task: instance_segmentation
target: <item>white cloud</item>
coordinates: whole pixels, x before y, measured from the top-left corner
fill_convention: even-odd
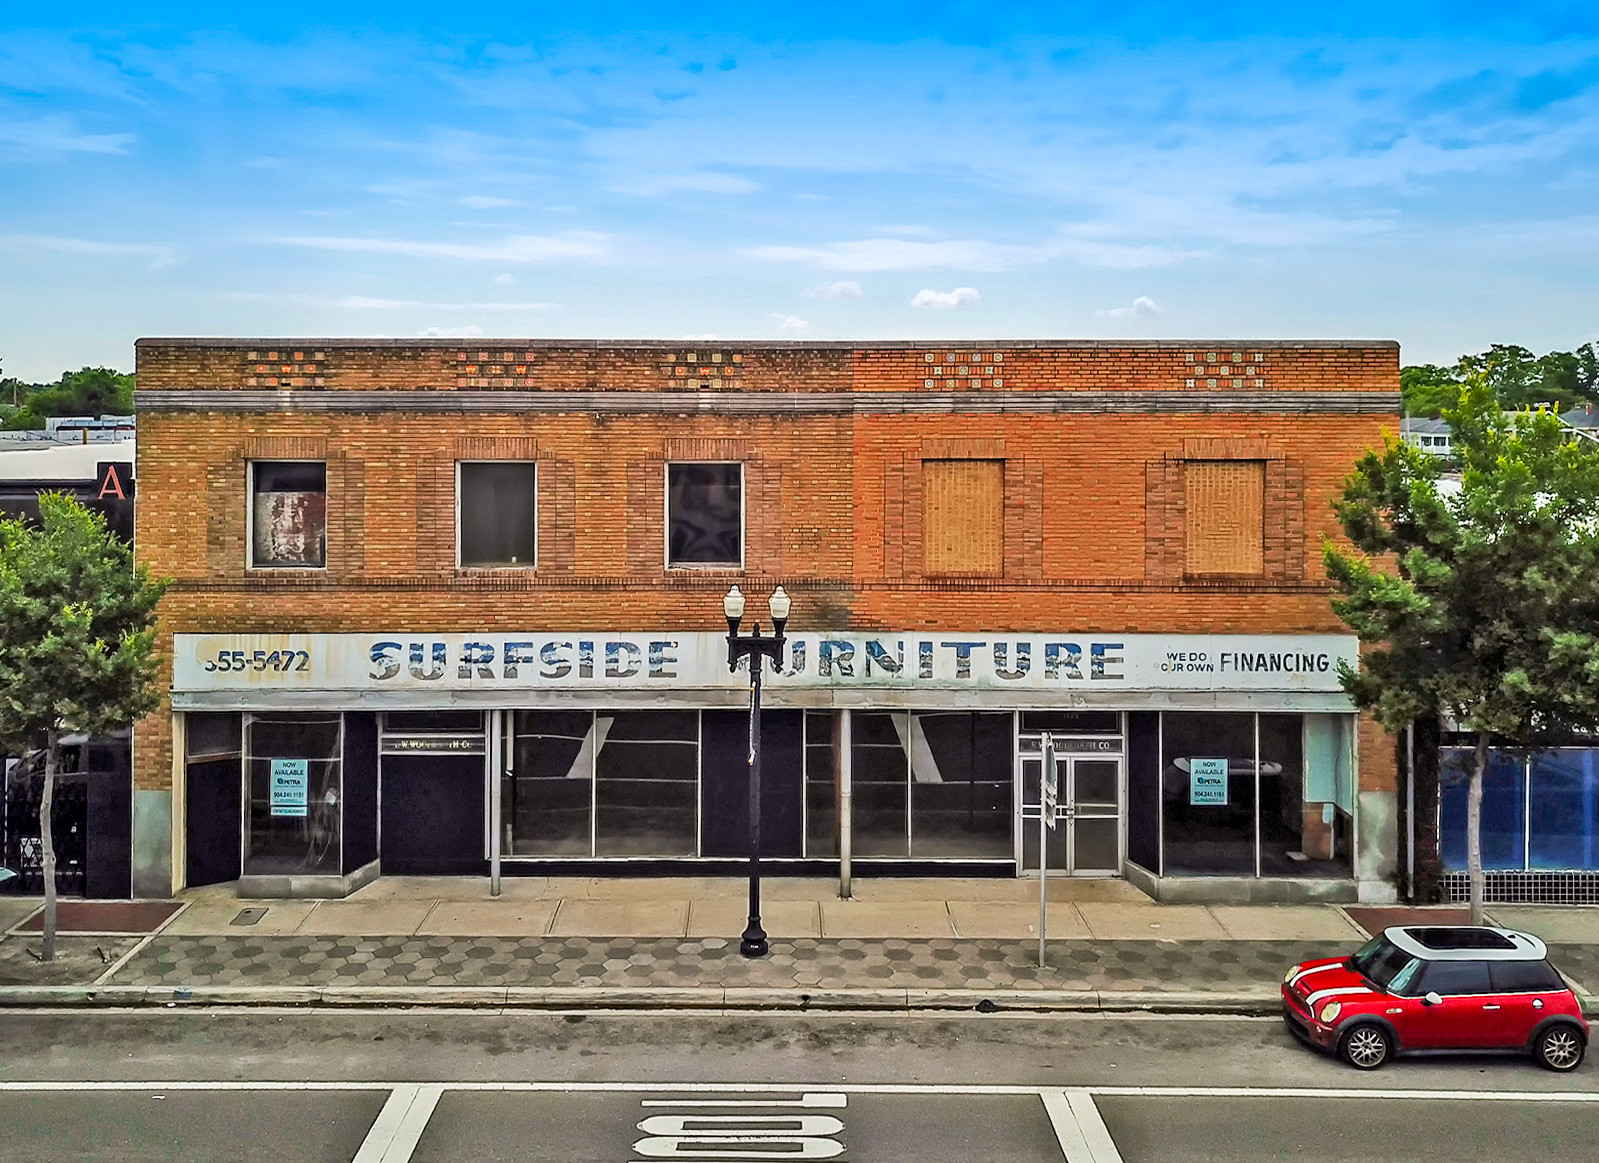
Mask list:
[[[851,271],[892,271],[941,268],[987,271],[1012,269],[1045,260],[1051,256],[1047,250],[978,240],[954,240],[939,242],[925,242],[891,238],[874,238],[811,246],[764,246],[745,251],[748,257],[767,261],[796,262],[824,269]]]
[[[1115,308],[1096,312],[1097,315],[1113,318],[1124,318],[1153,317],[1163,315],[1165,311],[1152,299],[1145,296],[1140,296],[1134,299],[1130,306]]]
[[[511,284],[515,282],[515,277],[506,271],[495,277],[494,282],[503,285]]]
[[[755,192],[761,188],[757,183],[736,175],[718,172],[697,172],[682,174],[667,174],[632,178],[613,187],[619,192],[645,197],[656,197],[679,191],[725,194],[745,194]]]
[[[392,299],[353,295],[331,298],[311,295],[250,292],[230,292],[223,297],[235,301],[287,303],[324,309],[388,311],[393,310],[416,309],[432,311],[539,311],[553,309],[557,304],[540,302],[444,302]]]
[[[932,289],[923,289],[914,297],[911,303],[913,307],[927,309],[954,309],[966,303],[975,303],[980,301],[980,295],[976,289],[969,287],[959,287],[949,292],[943,292]]]
[[[446,258],[503,262],[535,263],[575,259],[597,260],[606,257],[609,251],[609,235],[574,232],[559,236],[510,236],[493,243],[479,245],[423,242],[378,238],[307,236],[277,238],[273,241],[285,245],[332,251],[394,254],[422,258]]]
[[[137,135],[125,133],[109,134],[85,134],[78,131],[73,121],[63,116],[47,116],[34,121],[0,121],[0,146],[10,146],[40,153],[72,153],[127,154]]]
[[[430,327],[417,331],[416,336],[424,338],[472,338],[484,336],[484,330],[478,325],[468,325],[457,327]]]
[[[519,200],[488,196],[468,196],[457,199],[460,205],[473,209],[492,209],[525,206],[525,203]]]
[[[153,268],[171,265],[178,260],[170,247],[152,244],[122,243],[106,242],[49,235],[16,234],[0,237],[0,248],[13,249],[34,249],[66,254],[148,258]]]
[[[800,333],[809,329],[808,321],[793,315],[786,314],[779,312],[774,312],[771,317],[778,322],[779,330],[785,333]]]
[[[859,281],[845,280],[813,286],[802,293],[805,297],[824,300],[859,299],[865,296]]]

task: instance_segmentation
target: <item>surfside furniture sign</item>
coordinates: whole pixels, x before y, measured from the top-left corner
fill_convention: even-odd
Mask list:
[[[173,691],[286,690],[701,689],[737,689],[748,684],[747,663],[728,671],[725,636],[715,633],[584,633],[482,634],[175,635]],[[1358,639],[1339,635],[1203,635],[906,633],[790,635],[784,668],[768,672],[767,683],[776,687],[996,689],[1257,690],[1339,692],[1338,662],[1356,663]]]

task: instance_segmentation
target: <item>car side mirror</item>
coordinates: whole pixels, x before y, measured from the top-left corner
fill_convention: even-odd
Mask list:
[[[1422,998],[1423,1005],[1430,1006],[1441,1004],[1443,998],[1435,991],[1429,991]]]

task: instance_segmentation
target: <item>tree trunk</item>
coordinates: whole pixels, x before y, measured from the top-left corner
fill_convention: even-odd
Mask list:
[[[59,756],[59,733],[52,729],[48,734],[44,780],[40,805],[40,830],[43,858],[44,904],[42,960],[46,962],[53,961],[57,926],[56,860],[53,839],[53,796]]]
[[[1467,823],[1468,869],[1470,885],[1470,924],[1481,926],[1484,922],[1484,900],[1485,880],[1482,862],[1481,837],[1481,811],[1485,771],[1488,760],[1489,738],[1486,732],[1478,731],[1474,764],[1469,785]]]

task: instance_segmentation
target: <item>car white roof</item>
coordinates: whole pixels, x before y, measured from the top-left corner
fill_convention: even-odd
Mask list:
[[[1412,925],[1386,928],[1383,935],[1394,945],[1413,956],[1426,960],[1455,960],[1472,961],[1487,960],[1510,961],[1540,960],[1548,957],[1545,943],[1535,936],[1517,931],[1489,926]],[[1435,948],[1423,942],[1417,934],[1425,931],[1492,932],[1506,939],[1512,948]]]

